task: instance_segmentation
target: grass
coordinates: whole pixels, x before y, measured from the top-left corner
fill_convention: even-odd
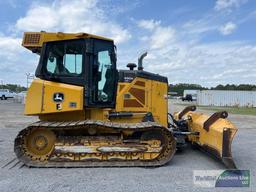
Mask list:
[[[223,107],[207,106],[197,106],[199,109],[215,111],[224,111],[224,110],[231,114],[250,115],[255,115],[256,117],[256,108],[239,107]]]
[[[200,106],[196,105],[198,109],[213,111],[224,111],[224,110],[231,114],[249,115],[255,115],[256,117],[256,108],[254,107],[255,108],[243,107],[225,107],[209,106]],[[188,104],[176,103],[178,105],[188,106]],[[193,105],[192,103],[191,105]]]

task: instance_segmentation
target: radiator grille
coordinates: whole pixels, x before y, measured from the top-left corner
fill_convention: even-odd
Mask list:
[[[26,34],[24,40],[24,44],[39,44],[40,40],[40,36],[42,35],[38,34]]]

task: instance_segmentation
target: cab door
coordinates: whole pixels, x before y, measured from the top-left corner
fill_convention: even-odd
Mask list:
[[[96,107],[113,108],[115,107],[116,95],[117,88],[118,74],[116,68],[116,56],[113,42],[109,41],[94,39],[93,42],[93,54],[91,54],[91,58],[89,59],[90,63],[90,72],[89,87],[90,93],[88,105],[90,107]]]

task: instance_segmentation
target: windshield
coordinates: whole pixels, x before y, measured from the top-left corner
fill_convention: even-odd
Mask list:
[[[78,76],[82,74],[82,71],[83,45],[81,41],[72,40],[74,41],[68,41],[58,42],[48,43],[46,50],[47,60],[46,67],[47,73],[51,75],[62,76]]]

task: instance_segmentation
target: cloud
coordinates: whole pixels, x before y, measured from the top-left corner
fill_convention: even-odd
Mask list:
[[[237,25],[231,22],[229,22],[219,28],[220,33],[224,35],[229,35],[235,31],[237,27]]]
[[[247,0],[217,0],[215,4],[215,10],[218,11],[227,10],[231,11],[234,8],[238,8],[243,4],[247,2]]]
[[[5,83],[13,83],[25,85],[25,73],[28,72],[34,72],[38,61],[38,57],[37,55],[33,55],[23,48],[22,49],[21,43],[22,39],[20,38],[10,36],[6,36],[2,34],[0,34],[0,56],[1,60],[0,65],[0,75],[1,79],[3,79]]]
[[[6,83],[15,83],[25,85],[26,80],[25,73],[28,72],[34,73],[39,59],[38,55],[33,54],[21,46],[22,38],[19,36],[20,32],[27,31],[39,31],[43,30],[47,31],[80,32],[82,31],[114,38],[116,43],[121,43],[125,42],[131,38],[131,35],[129,31],[120,25],[109,19],[109,16],[100,7],[99,9],[98,1],[94,0],[70,1],[65,0],[57,1],[57,0],[50,4],[34,4],[26,11],[25,16],[19,18],[15,24],[14,29],[18,31],[13,34],[15,36],[9,35],[4,35],[0,33],[0,56],[1,60],[0,67],[0,76],[4,81]]]
[[[256,84],[256,71],[254,68],[256,57],[256,46],[249,45],[245,43],[241,42],[207,43],[209,44],[196,43],[192,45],[189,45],[182,41],[179,41],[163,49],[152,51],[148,54],[154,55],[145,60],[145,68],[156,73],[163,74],[169,78],[169,83],[185,82],[201,84],[208,87],[220,84],[233,83],[237,84],[242,83],[247,83]]]
[[[8,58],[9,59],[15,59],[15,54],[17,54],[21,52],[20,46],[21,42],[21,38],[12,37],[8,36],[4,36],[3,34],[0,34],[0,54],[1,58],[4,57]]]
[[[175,38],[175,31],[172,27],[168,26],[169,27],[157,27],[153,34],[152,33],[151,40],[151,48],[153,49],[157,49],[165,47],[165,46],[170,44]]]
[[[75,0],[71,1],[65,0],[56,0],[51,4],[34,4],[27,12],[25,16],[18,19],[15,26],[18,30],[23,31],[42,31],[40,30],[49,31],[78,32],[84,32],[91,33],[99,35],[103,35],[115,39],[115,43],[121,43],[126,41],[130,39],[131,35],[128,30],[113,21],[109,20],[107,13],[98,6],[98,0]]]
[[[150,20],[142,20],[138,21],[138,26],[145,29],[152,30],[159,26],[161,23],[160,21],[156,21],[152,19]]]
[[[111,20],[109,15],[102,9],[97,0],[80,0],[82,1],[75,0],[71,1],[65,0],[56,0],[51,3],[41,3],[33,4],[26,10],[25,15],[21,17],[15,22],[13,35],[4,35],[0,33],[0,56],[1,60],[0,67],[0,76],[4,81],[6,83],[15,83],[25,85],[26,81],[25,73],[29,72],[33,73],[37,66],[39,57],[25,49],[21,45],[22,38],[19,35],[24,31],[41,31],[41,30],[57,32],[57,31],[70,32],[86,32],[113,38],[118,45],[128,41],[131,37],[130,32],[121,25]]]
[[[204,18],[197,20],[192,20],[187,22],[182,26],[183,30],[187,33],[194,34],[200,34],[215,30],[218,28],[217,25],[212,23],[213,22],[211,17],[206,17],[208,18]]]
[[[148,30],[149,32],[146,39],[143,35],[144,41],[144,48],[151,47],[147,58],[146,56],[144,66],[146,70],[152,71],[167,76],[169,79],[169,83],[176,83],[185,82],[202,84],[202,85],[210,87],[218,84],[235,83],[256,83],[256,81],[254,77],[256,73],[252,69],[254,68],[256,57],[256,46],[240,41],[220,42],[204,43],[199,40],[195,40],[196,36],[194,34],[200,35],[206,31],[213,30],[218,30],[217,25],[209,26],[210,24],[203,19],[199,21],[194,27],[201,26],[205,26],[192,33],[191,30],[184,30],[184,24],[182,27],[182,31],[178,33],[176,32],[169,37],[165,40],[158,42],[159,44],[163,44],[165,46],[157,46],[157,43],[153,43],[152,39],[159,40],[165,36],[162,34],[172,34],[168,30],[171,26],[163,26],[161,21],[156,22],[159,23],[152,29],[151,27],[143,27]],[[235,30],[236,25],[230,22],[223,27],[223,34],[230,34]],[[191,21],[189,25],[185,25],[192,30],[193,26]],[[173,28],[172,26],[171,31],[180,31],[179,28]],[[164,29],[165,33],[161,34],[158,30]],[[149,19],[150,23],[156,23]],[[157,48],[152,47],[152,45],[156,45]],[[151,38],[156,35],[157,35],[157,38]],[[147,26],[153,26],[151,25],[144,25]],[[201,30],[201,29],[205,28],[205,30]]]
[[[166,26],[166,27],[161,26],[161,22],[160,21],[150,20],[142,20],[138,22],[138,26],[144,29],[148,30],[153,33],[148,37],[146,36],[142,36],[141,40],[144,41],[148,40],[150,43],[150,48],[153,49],[157,49],[162,48],[174,41],[175,37],[175,29],[170,26]]]

